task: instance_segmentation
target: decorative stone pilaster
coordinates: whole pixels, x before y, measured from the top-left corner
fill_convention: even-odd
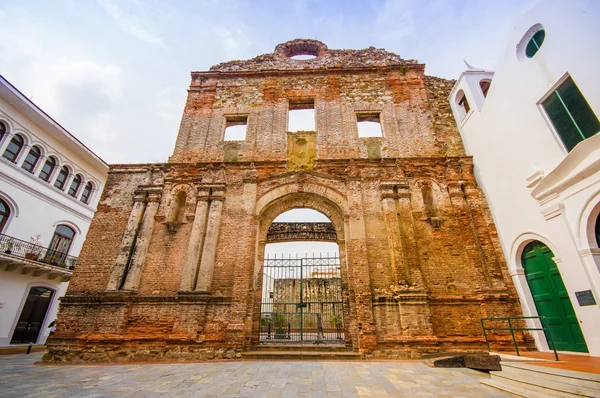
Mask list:
[[[480,190],[473,184],[467,183],[464,186],[465,198],[468,208],[471,220],[472,227],[475,232],[475,236],[482,260],[485,274],[490,278],[491,287],[495,289],[505,289],[506,285],[503,276],[500,262],[498,260],[502,255],[496,252],[490,233],[490,229],[481,206]]]
[[[112,291],[119,290],[122,286],[126,269],[130,260],[133,248],[138,232],[139,227],[146,207],[146,200],[147,192],[143,190],[137,190],[134,194],[134,202],[122,240],[117,258],[108,283],[107,290]]]
[[[349,265],[351,272],[350,276],[354,288],[355,320],[349,325],[349,329],[357,331],[356,337],[353,336],[353,345],[362,351],[369,352],[377,348],[377,340],[372,305],[372,299],[373,295],[371,290],[367,249],[367,242],[365,220],[363,213],[362,188],[359,180],[350,173],[347,184],[348,200],[348,207],[352,210],[348,215],[348,227],[347,236],[350,238],[346,240],[348,258],[352,260]]]
[[[487,266],[486,260],[481,245],[477,229],[474,224],[473,218],[464,192],[464,182],[460,181],[454,181],[447,184],[449,196],[454,210],[457,217],[461,223],[468,223],[472,232],[472,237],[465,236],[463,244],[465,248],[467,256],[472,265],[472,269],[476,270],[478,278],[480,279],[479,284],[481,288],[492,288],[492,282]]]
[[[405,260],[403,254],[402,240],[400,234],[400,228],[396,206],[396,199],[397,195],[394,183],[383,183],[381,186],[381,198],[385,222],[386,224],[389,250],[390,254],[390,264],[392,268],[394,279],[394,285],[403,284],[408,283],[409,275]]]
[[[199,264],[205,237],[207,216],[209,204],[210,193],[210,189],[206,187],[198,187],[197,199],[195,215],[187,251],[186,262],[184,266],[180,287],[180,291],[191,291],[195,290]]]
[[[434,336],[433,326],[431,320],[431,313],[428,301],[428,297],[426,291],[419,289],[414,289],[411,288],[399,290],[394,293],[394,297],[398,303],[398,308],[400,316],[401,332],[403,337],[417,337]]]
[[[195,291],[202,292],[206,292],[210,290],[214,268],[218,238],[223,202],[225,198],[225,186],[220,184],[211,185],[211,191],[209,211],[207,220],[206,233],[204,240],[204,244],[201,257],[200,267],[197,278]]]
[[[407,281],[413,286],[421,288],[424,286],[423,281],[415,232],[415,226],[412,212],[410,187],[407,181],[401,181],[396,185],[398,202],[398,212],[400,221],[402,241],[403,241],[405,265],[407,272]]]
[[[131,258],[130,265],[128,269],[123,287],[123,290],[136,291],[141,277],[141,273],[144,262],[152,236],[156,216],[160,203],[163,187],[149,187],[144,189],[148,190],[147,199],[147,203],[143,218],[141,227],[138,234]]]

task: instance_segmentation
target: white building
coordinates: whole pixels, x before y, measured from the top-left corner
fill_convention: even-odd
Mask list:
[[[0,75],[0,347],[16,344],[45,343],[49,333],[48,325],[56,318],[59,297],[63,296],[90,223],[107,176],[108,165],[33,103]]]
[[[510,30],[508,41],[494,72],[469,67],[459,78],[450,96],[451,106],[468,152],[474,159],[477,178],[489,201],[510,273],[520,297],[524,315],[547,317],[557,350],[587,353],[600,356],[600,251],[599,247],[600,181],[600,83],[597,66],[600,62],[600,1],[568,1],[554,0],[535,3],[518,18]],[[548,350],[549,346],[543,332],[534,332],[538,350]],[[530,321],[530,326],[539,325],[538,321]]]

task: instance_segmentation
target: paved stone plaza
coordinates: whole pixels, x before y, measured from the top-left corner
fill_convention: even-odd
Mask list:
[[[418,362],[259,362],[252,361],[163,364],[96,365],[63,366],[33,365],[41,359],[41,354],[0,356],[0,395],[4,397],[230,397],[464,397],[507,397],[507,395],[479,384],[479,380],[488,376],[484,373],[466,369],[432,369]]]

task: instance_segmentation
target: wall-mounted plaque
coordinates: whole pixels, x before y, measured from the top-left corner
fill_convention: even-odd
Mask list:
[[[581,291],[575,292],[578,302],[580,306],[585,306],[596,305],[596,302],[591,290],[584,290],[586,291]]]

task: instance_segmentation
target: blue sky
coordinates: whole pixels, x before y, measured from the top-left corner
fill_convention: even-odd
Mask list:
[[[245,59],[273,51],[276,44],[300,37],[322,40],[330,48],[363,48],[373,46],[397,53],[406,59],[416,59],[427,64],[426,74],[456,79],[464,68],[462,58],[475,66],[492,69],[504,46],[510,23],[529,0],[405,0],[337,1],[315,0],[258,1],[210,0],[203,1],[113,0],[56,0],[50,1],[0,0],[0,73],[100,156],[110,163],[162,162],[171,154],[183,109],[192,70],[205,70],[214,64],[234,59]]]

